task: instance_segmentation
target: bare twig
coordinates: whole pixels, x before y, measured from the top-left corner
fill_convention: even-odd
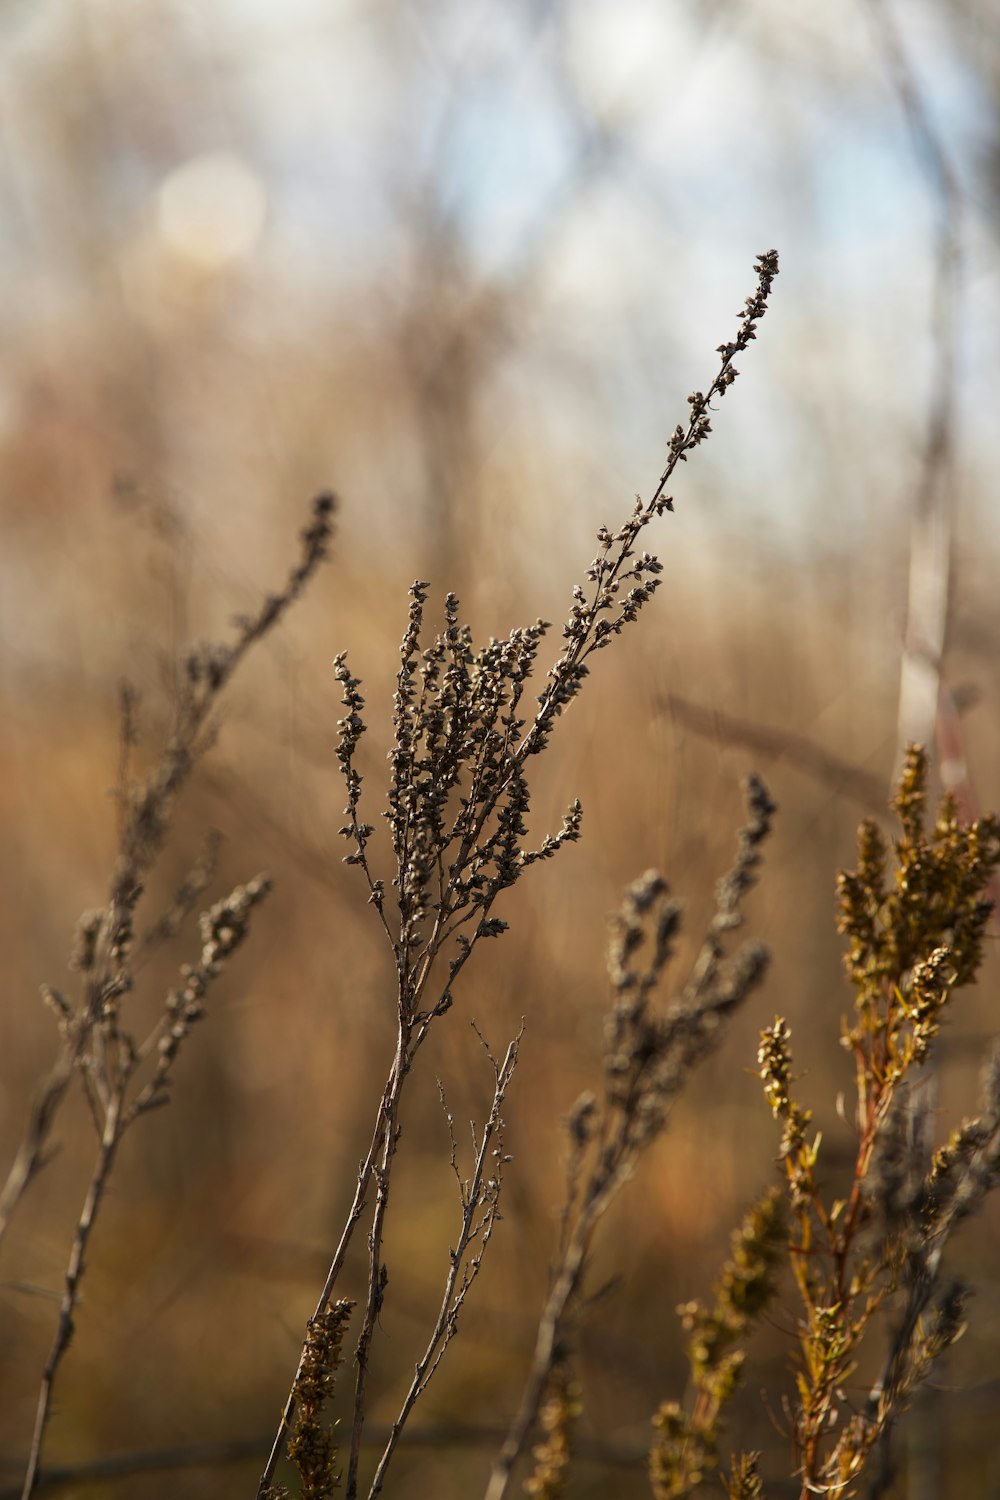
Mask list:
[[[399,1137],[399,1113],[403,1082],[410,1063],[408,1057],[410,1038],[405,1026],[401,1025],[384,1116],[383,1144],[375,1170],[375,1203],[372,1226],[369,1235],[369,1264],[368,1293],[361,1330],[356,1351],[356,1376],[350,1453],[348,1462],[346,1490],[347,1500],[353,1500],[357,1493],[361,1445],[365,1414],[365,1402],[369,1353],[388,1280],[388,1271],[382,1259],[382,1243],[389,1200],[391,1172]]]
[[[132,962],[133,972],[146,962],[158,948],[176,936],[182,925],[194,910],[199,899],[210,883],[215,873],[222,836],[212,829],[207,835],[197,859],[177,889],[169,907],[143,934],[135,946]]]
[[[70,1465],[47,1465],[41,1474],[35,1493],[68,1490],[99,1481],[131,1481],[136,1476],[193,1468],[214,1468],[243,1462],[260,1452],[268,1434],[252,1437],[182,1445],[165,1449],[129,1450]],[[402,1448],[436,1450],[467,1449],[495,1450],[504,1433],[498,1426],[440,1423],[415,1426],[410,1422],[400,1440]],[[581,1435],[574,1447],[578,1458],[585,1463],[617,1470],[643,1470],[648,1460],[648,1444],[603,1439]],[[388,1440],[392,1430],[381,1422],[367,1425],[365,1444],[380,1450]],[[21,1485],[0,1482],[0,1500],[20,1500]]]
[[[377,1467],[369,1493],[371,1500],[382,1491],[386,1471],[414,1406],[429,1384],[447,1347],[457,1331],[460,1313],[478,1273],[497,1218],[504,1165],[502,1105],[517,1062],[518,1048],[524,1025],[509,1045],[501,1064],[490,1055],[495,1071],[495,1091],[491,1111],[478,1146],[473,1174],[468,1183],[459,1182],[463,1212],[460,1232],[454,1248],[449,1250],[450,1267],[438,1316],[424,1352],[416,1366],[414,1376]],[[468,1253],[475,1244],[475,1254]]]
[[[67,1268],[57,1328],[42,1376],[31,1446],[22,1491],[22,1500],[29,1500],[36,1486],[44,1436],[49,1414],[52,1392],[57,1372],[74,1331],[74,1315],[85,1266],[85,1256],[93,1227],[121,1138],[120,1099],[114,1098],[110,1102],[99,1152],[85,1200],[74,1234],[69,1264]]]
[[[733,716],[716,709],[707,709],[675,693],[670,693],[661,701],[661,710],[697,734],[713,739],[722,744],[734,744],[758,753],[784,759],[799,770],[838,793],[847,793],[871,811],[881,811],[885,802],[885,786],[882,779],[827,751],[805,736],[792,731]]]

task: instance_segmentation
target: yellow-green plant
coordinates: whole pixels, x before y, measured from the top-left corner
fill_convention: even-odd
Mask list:
[[[941,1024],[955,991],[977,977],[990,911],[989,884],[1000,862],[1000,819],[992,816],[964,826],[946,795],[931,828],[925,831],[927,756],[912,746],[892,806],[902,830],[892,847],[871,820],[860,827],[858,868],[838,877],[839,927],[848,940],[847,968],[855,993],[854,1016],[843,1023],[841,1040],[856,1065],[855,1150],[845,1193],[833,1196],[810,1111],[796,1098],[789,1027],[780,1015],[762,1034],[758,1060],[766,1097],[780,1123],[782,1186],[764,1194],[744,1217],[708,1307],[694,1300],[678,1309],[687,1337],[689,1396],[660,1404],[648,1464],[653,1500],[681,1500],[719,1482],[721,1421],[743,1378],[745,1341],[777,1293],[780,1267],[787,1258],[798,1299],[796,1393],[782,1405],[790,1420],[800,1495],[854,1496],[864,1472],[870,1497],[884,1494],[888,1437],[914,1389],[961,1331],[965,1289],[941,1275],[941,1257],[951,1231],[1000,1181],[1000,1052],[987,1070],[981,1114],[961,1126],[934,1156],[924,1144],[921,1092]],[[586,1095],[570,1118],[570,1207],[558,1267],[540,1327],[532,1378],[487,1492],[487,1500],[502,1500],[512,1462],[537,1418],[547,1433],[560,1416],[558,1397],[574,1333],[597,1215],[591,1206],[630,1175],[637,1146],[664,1127],[664,1111],[643,1080],[665,1076],[660,1052],[643,1032],[635,1095],[611,1088],[603,1105]],[[654,961],[640,976],[634,961],[664,888],[636,883],[612,936],[609,971],[622,996],[609,1025],[605,1062],[611,1078],[634,1076],[619,1064],[623,1023],[648,1016],[647,1002],[664,966],[678,918],[677,903],[665,903],[652,926]],[[569,1424],[560,1419],[559,1442],[536,1448],[529,1493],[561,1494],[567,1478]],[[741,1453],[722,1480],[730,1500],[765,1500],[759,1453]],[[720,889],[745,892],[773,809],[763,790],[753,782],[760,817],[741,843],[747,861],[742,876]],[[624,1128],[620,1139],[631,1144],[627,1172],[621,1174],[609,1127],[618,1117],[646,1123],[635,1138]],[[587,1176],[581,1165],[596,1140],[599,1173]],[[874,1374],[856,1393],[862,1356]],[[574,1413],[583,1398],[574,1386]],[[733,923],[717,919],[717,933]]]
[[[800,1303],[793,1437],[802,1495],[850,1496],[875,1444],[887,1441],[894,1420],[931,1364],[961,1333],[964,1290],[941,1277],[941,1255],[955,1223],[978,1206],[1000,1175],[1000,1066],[989,1069],[980,1117],[963,1124],[931,1160],[922,1143],[920,1086],[953,993],[976,978],[991,906],[985,891],[1000,860],[1000,820],[992,816],[963,826],[952,799],[945,795],[930,831],[925,830],[927,759],[924,750],[911,746],[892,806],[902,828],[892,850],[873,821],[860,825],[858,868],[839,877],[840,929],[848,939],[847,970],[855,992],[854,1016],[843,1023],[841,1041],[855,1063],[855,1155],[845,1194],[831,1198],[820,1174],[822,1140],[795,1094],[789,1027],[781,1017],[763,1031],[758,1059],[766,1097],[782,1129],[780,1157],[792,1221],[789,1256]],[[877,1314],[889,1322],[888,1348],[860,1406],[844,1395]]]
[[[656,1434],[650,1454],[650,1479],[654,1500],[678,1500],[694,1492],[717,1469],[719,1429],[724,1409],[740,1385],[746,1355],[740,1344],[775,1294],[778,1267],[786,1238],[784,1200],[778,1189],[771,1189],[752,1207],[733,1236],[732,1253],[717,1283],[711,1309],[694,1300],[677,1309],[688,1337],[687,1350],[694,1399],[689,1410],[675,1400],[663,1401],[654,1419]],[[754,1492],[730,1487],[733,1496]]]
[[[355,1303],[342,1298],[308,1323],[304,1350],[296,1386],[296,1422],[286,1450],[299,1475],[301,1500],[326,1500],[340,1487],[341,1477],[338,1468],[338,1451],[334,1443],[332,1428],[324,1417],[325,1408],[334,1398],[337,1374],[343,1359],[342,1343]],[[285,1485],[272,1485],[267,1500],[286,1500],[290,1492]]]
[[[561,1500],[565,1493],[572,1452],[573,1430],[582,1410],[579,1385],[569,1377],[567,1362],[559,1361],[550,1373],[548,1391],[539,1415],[542,1438],[532,1449],[533,1467],[523,1486],[524,1494],[543,1500]]]

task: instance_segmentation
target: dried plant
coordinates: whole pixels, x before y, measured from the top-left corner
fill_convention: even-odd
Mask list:
[[[928,832],[925,752],[911,747],[893,805],[902,829],[892,848],[871,819],[860,826],[858,869],[839,878],[840,924],[856,1003],[840,1040],[855,1064],[854,1157],[845,1191],[832,1197],[821,1174],[822,1144],[795,1084],[789,1026],[780,1016],[762,1033],[758,1061],[766,1099],[781,1127],[781,1184],[749,1208],[708,1301],[679,1307],[690,1375],[684,1399],[662,1401],[654,1416],[648,1473],[653,1500],[679,1500],[719,1481],[731,1500],[765,1500],[759,1453],[740,1453],[722,1470],[723,1421],[744,1376],[747,1340],[777,1292],[779,1268],[788,1265],[797,1301],[795,1395],[786,1401],[799,1494],[849,1498],[866,1476],[873,1498],[888,1488],[892,1428],[920,1383],[962,1331],[967,1290],[941,1269],[950,1234],[1000,1181],[1000,1051],[987,1069],[981,1110],[932,1155],[927,1114],[915,1102],[956,991],[977,978],[1000,853],[1000,818],[964,822],[947,796]],[[532,764],[588,678],[591,658],[634,622],[660,583],[661,562],[639,546],[645,527],[674,506],[666,487],[680,462],[711,433],[710,406],[737,378],[733,358],[753,340],[779,266],[774,251],[757,259],[757,285],[707,394],[693,393],[687,425],[676,426],[658,485],[615,532],[602,526],[585,586],[575,586],[560,650],[536,695],[529,688],[551,627],[541,619],[477,649],[450,593],[440,631],[427,631],[428,584],[412,584],[393,703],[386,820],[392,867],[379,873],[374,825],[365,820],[358,749],[367,728],[361,684],[342,653],[334,662],[345,708],[335,752],[348,794],[342,833],[392,958],[396,1036],[352,1198],[257,1491],[259,1500],[286,1500],[293,1490],[275,1474],[285,1454],[302,1499],[382,1494],[409,1421],[452,1344],[499,1221],[507,1155],[504,1112],[525,1025],[500,1056],[476,1029],[492,1078],[492,1096],[463,1167],[445,1085],[439,1082],[457,1194],[455,1235],[444,1257],[440,1304],[369,1479],[360,1474],[370,1402],[369,1367],[390,1282],[385,1243],[410,1078],[429,1033],[457,1004],[459,983],[480,943],[503,935],[502,894],[581,834],[582,806],[574,800],[557,831],[528,846]],[[54,1121],[70,1086],[79,1082],[96,1129],[98,1152],[75,1230],[55,1335],[42,1378],[23,1497],[36,1491],[54,1384],[71,1338],[91,1239],[125,1131],[168,1098],[177,1060],[223,965],[241,944],[270,882],[260,874],[202,913],[199,947],[147,1036],[137,1035],[127,1002],[144,959],[180,934],[214,875],[215,843],[210,840],[162,915],[136,931],[142,887],[167,843],[176,800],[210,741],[217,699],[248,650],[270,630],[312,577],[328,548],[333,501],[317,499],[297,567],[228,645],[197,647],[186,660],[171,737],[149,775],[133,780],[136,695],[122,690],[119,852],[106,905],[80,919],[72,962],[82,981],[76,1003],[50,985],[42,993],[60,1028],[57,1057],[32,1106],[25,1135],[0,1199],[0,1235],[44,1160]],[[594,1244],[606,1211],[667,1125],[675,1097],[766,973],[767,951],[753,942],[731,949],[776,810],[760,778],[748,778],[748,819],[690,974],[670,1005],[659,999],[680,932],[681,906],[655,871],[633,882],[612,925],[608,964],[611,990],[600,1087],[579,1099],[568,1116],[566,1190],[551,1272],[524,1391],[487,1481],[486,1500],[505,1500],[520,1466],[526,1495],[567,1495],[584,1397],[576,1353]],[[357,1297],[340,1296],[348,1249],[360,1225],[367,1227],[367,1270]],[[822,774],[845,774],[814,746],[799,761]],[[344,1396],[345,1339],[355,1322],[351,1390]],[[852,1403],[849,1383],[875,1359],[878,1371]],[[338,1445],[333,1407],[337,1398],[350,1412]]]
[[[910,1104],[956,992],[977,976],[991,904],[984,894],[1000,861],[1000,819],[991,816],[963,826],[950,796],[944,797],[930,832],[925,830],[927,762],[922,749],[910,747],[893,806],[902,827],[890,876],[888,844],[873,821],[860,825],[858,869],[839,878],[840,927],[850,943],[845,963],[855,992],[855,1016],[843,1026],[842,1042],[855,1062],[857,1151],[847,1192],[830,1202],[820,1176],[821,1141],[795,1091],[789,1027],[780,1016],[762,1035],[758,1061],[767,1099],[782,1128],[780,1154],[792,1223],[789,1257],[801,1305],[793,1437],[802,1498],[817,1493],[850,1497],[876,1444],[884,1444],[914,1390],[962,1330],[965,1288],[942,1275],[941,1257],[953,1230],[1000,1181],[1000,1062],[995,1056],[985,1078],[981,1115],[959,1127],[928,1164]],[[888,1351],[863,1403],[853,1405],[844,1392],[878,1319],[889,1326]]]
[[[55,1118],[70,1086],[77,1082],[85,1094],[99,1145],[72,1242],[56,1332],[44,1367],[23,1491],[26,1500],[36,1488],[55,1380],[72,1336],[91,1237],[123,1137],[141,1116],[166,1102],[176,1059],[194,1024],[201,1018],[209,989],[246,936],[253,908],[265,897],[271,884],[263,873],[235,889],[201,916],[201,949],[194,962],[182,965],[179,986],[166,994],[158,1021],[144,1038],[128,1024],[126,1003],[135,985],[137,963],[153,946],[176,933],[211,878],[214,848],[211,840],[165,913],[137,936],[135,923],[146,879],[164,848],[178,797],[212,738],[212,717],[222,691],[251,648],[263,638],[302,592],[325,557],[332,529],[333,498],[324,494],[314,502],[311,522],[301,535],[301,557],[280,593],[268,596],[255,616],[239,619],[233,643],[197,645],[186,658],[170,736],[152,770],[139,782],[131,780],[130,758],[135,739],[135,694],[128,688],[122,692],[122,750],[119,774],[119,850],[106,905],[81,917],[71,962],[82,982],[76,1003],[51,985],[42,986],[43,999],[55,1015],[60,1039],[54,1063],[31,1105],[27,1127],[0,1199],[0,1237],[28,1186],[43,1167]]]
[[[677,1309],[688,1337],[686,1351],[691,1373],[693,1397],[690,1411],[676,1401],[663,1401],[654,1418],[655,1436],[650,1455],[650,1478],[654,1500],[677,1500],[694,1492],[718,1468],[720,1423],[725,1409],[741,1383],[746,1353],[740,1345],[775,1295],[778,1269],[786,1239],[784,1200],[773,1188],[754,1205],[733,1237],[733,1252],[717,1284],[711,1310],[694,1300]],[[738,1461],[728,1487],[733,1498],[746,1492],[748,1458]]]
[[[472,1177],[464,1179],[459,1168],[453,1117],[445,1105],[451,1143],[450,1163],[457,1183],[461,1208],[461,1223],[456,1245],[448,1251],[449,1268],[438,1316],[380,1458],[371,1484],[371,1495],[381,1493],[387,1469],[415,1404],[426,1390],[458,1328],[460,1313],[479,1272],[498,1218],[504,1168],[510,1158],[505,1152],[503,1106],[516,1064],[521,1032],[510,1044],[502,1062],[498,1062],[483,1039],[483,1046],[496,1078],[491,1112],[477,1144]],[[444,1092],[439,1082],[443,1105]]]
[[[338,1454],[330,1427],[323,1420],[324,1409],[335,1395],[336,1374],[342,1364],[342,1341],[355,1304],[345,1299],[336,1303],[318,1319],[312,1319],[307,1326],[306,1342],[296,1390],[297,1410],[295,1429],[288,1445],[288,1454],[300,1477],[302,1500],[326,1500],[340,1485],[340,1475],[337,1468]],[[285,1486],[274,1486],[272,1492],[276,1500],[285,1500],[289,1493]]]
[[[569,1378],[568,1361],[562,1360],[554,1364],[547,1381],[547,1397],[538,1416],[543,1438],[532,1450],[533,1468],[523,1487],[525,1494],[547,1500],[558,1500],[564,1495],[572,1453],[572,1437],[575,1424],[581,1412],[580,1387]]]
[[[608,963],[614,1004],[606,1021],[603,1095],[585,1094],[577,1102],[568,1120],[569,1151],[561,1236],[526,1389],[493,1469],[486,1493],[487,1500],[503,1500],[544,1402],[557,1396],[571,1350],[595,1233],[608,1207],[631,1176],[642,1153],[664,1129],[670,1107],[694,1067],[719,1042],[725,1022],[763,978],[768,955],[759,944],[748,943],[725,963],[725,936],[742,923],[741,903],[756,881],[761,845],[769,833],[774,807],[762,782],[752,777],[746,785],[750,821],[741,832],[736,862],[717,889],[717,908],[687,983],[673,1005],[660,1011],[653,1004],[680,927],[681,909],[659,874],[649,871],[629,888],[613,927]]]
[[[694,1300],[678,1309],[687,1337],[690,1397],[663,1402],[655,1415],[649,1477],[654,1500],[681,1500],[719,1477],[721,1420],[744,1374],[746,1337],[776,1295],[780,1266],[787,1261],[799,1297],[797,1395],[784,1405],[793,1423],[794,1466],[802,1495],[856,1496],[863,1474],[871,1497],[885,1494],[891,1475],[888,1437],[918,1386],[962,1331],[967,1288],[942,1274],[942,1256],[952,1232],[1000,1182],[1000,1048],[986,1067],[981,1111],[928,1160],[913,1098],[955,992],[978,974],[991,903],[985,894],[1000,863],[1000,817],[961,823],[952,798],[945,795],[932,828],[925,832],[927,762],[923,750],[911,746],[892,807],[902,826],[890,880],[888,844],[871,819],[860,826],[858,870],[839,877],[840,928],[849,941],[846,966],[856,993],[854,1024],[844,1023],[842,1041],[855,1063],[857,1146],[848,1192],[831,1201],[820,1178],[821,1142],[794,1091],[789,1027],[780,1017],[762,1033],[759,1062],[766,1097],[782,1127],[783,1190],[768,1191],[744,1218],[708,1308]],[[617,999],[608,1024],[604,1097],[582,1096],[569,1119],[568,1189],[560,1243],[526,1392],[487,1485],[487,1500],[502,1500],[535,1428],[543,1427],[526,1493],[562,1494],[572,1454],[566,1399],[577,1322],[584,1308],[584,1275],[597,1222],[630,1175],[641,1150],[664,1126],[667,1105],[730,1011],[763,974],[763,956],[752,944],[722,971],[720,935],[739,921],[738,904],[750,885],[773,809],[761,783],[750,780],[751,816],[734,869],[719,888],[719,912],[681,1003],[659,1018],[649,1003],[671,951],[680,913],[659,876],[649,874],[631,888],[615,925],[609,967]],[[736,1455],[723,1485],[731,1500],[764,1500],[758,1453]],[[859,1406],[846,1392],[878,1325],[882,1330],[879,1372]],[[571,1412],[578,1416],[583,1397],[574,1383]]]
[[[724,396],[738,375],[733,359],[753,341],[779,267],[776,251],[758,257],[756,290],[745,302],[736,339],[719,347],[721,365],[708,390],[689,396],[690,416],[669,438],[667,464],[648,503],[639,499],[619,530],[599,529],[599,552],[587,571],[589,589],[577,584],[563,634],[564,648],[548,670],[546,684],[533,703],[524,696],[550,625],[540,620],[476,650],[454,594],[446,595],[443,628],[425,645],[426,582],[412,584],[395,694],[387,812],[394,864],[390,882],[376,872],[368,849],[375,827],[362,816],[362,779],[354,760],[366,727],[361,686],[342,653],[334,663],[345,703],[337,754],[348,792],[342,833],[352,846],[347,861],[359,868],[390,949],[396,980],[396,1041],[353,1197],[313,1318],[322,1316],[338,1287],[348,1247],[370,1201],[368,1281],[355,1357],[356,1375],[345,1486],[349,1500],[358,1493],[369,1359],[388,1279],[383,1244],[407,1080],[430,1030],[453,1006],[455,984],[481,941],[499,936],[507,927],[493,907],[531,865],[550,858],[580,835],[580,802],[573,802],[560,829],[532,849],[525,846],[530,801],[529,764],[547,747],[557,721],[582,689],[592,658],[635,620],[658,586],[661,563],[637,544],[648,523],[674,506],[666,487],[679,464],[710,435],[711,402]],[[267,1496],[298,1404],[293,1381],[258,1489],[260,1500]],[[385,1453],[370,1494],[380,1489],[391,1452]],[[717,980],[709,957],[704,978],[706,995]]]

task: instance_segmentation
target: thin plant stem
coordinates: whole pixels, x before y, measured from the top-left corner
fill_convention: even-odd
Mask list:
[[[502,1165],[502,1148],[493,1149],[502,1127],[501,1111],[517,1060],[520,1033],[509,1045],[503,1061],[497,1068],[493,1103],[477,1154],[472,1178],[467,1187],[459,1182],[463,1201],[462,1228],[456,1244],[450,1252],[450,1266],[438,1315],[424,1353],[416,1365],[414,1376],[379,1461],[369,1493],[369,1500],[373,1500],[382,1490],[387,1470],[412,1410],[436,1371],[445,1349],[457,1330],[459,1312],[479,1269],[483,1253],[492,1233]],[[498,1159],[489,1199],[482,1218],[478,1216],[484,1204],[484,1180],[492,1156]],[[465,1258],[472,1242],[480,1237],[479,1253],[467,1264]],[[452,1160],[455,1165],[455,1151],[453,1143]]]
[[[366,1156],[359,1169],[354,1196],[322,1290],[313,1315],[314,1320],[321,1316],[331,1301],[354,1232],[367,1204],[368,1193],[375,1164],[383,1143],[387,1105],[387,1093],[383,1092],[379,1102],[375,1126]],[[264,1500],[283,1452],[296,1408],[295,1390],[303,1367],[301,1355],[295,1378],[284,1405],[278,1428],[272,1443],[267,1462],[258,1482],[258,1500]]]
[[[567,1311],[579,1291],[596,1225],[627,1174],[628,1168],[624,1163],[585,1206],[574,1228],[540,1318],[532,1362],[522,1399],[495,1461],[485,1493],[485,1500],[505,1500],[514,1466],[525,1449],[537,1419],[557,1350],[558,1341],[565,1323]]]
[[[376,1324],[381,1308],[387,1276],[381,1256],[386,1214],[388,1208],[391,1173],[399,1137],[399,1108],[404,1079],[408,1068],[409,1031],[406,1023],[401,1022],[384,1117],[383,1138],[379,1161],[374,1171],[376,1191],[372,1225],[369,1236],[369,1271],[367,1300],[356,1352],[357,1369],[353,1412],[350,1454],[348,1464],[346,1490],[347,1500],[353,1500],[357,1494],[358,1472],[365,1415],[365,1401],[369,1354]]]
[[[32,1440],[22,1491],[22,1500],[29,1500],[36,1488],[46,1427],[50,1416],[52,1396],[57,1374],[72,1337],[74,1329],[74,1316],[85,1266],[85,1258],[91,1235],[124,1129],[120,1108],[120,1097],[113,1097],[109,1105],[100,1146],[83,1206],[75,1229],[69,1262],[66,1271],[57,1327],[41,1379]]]

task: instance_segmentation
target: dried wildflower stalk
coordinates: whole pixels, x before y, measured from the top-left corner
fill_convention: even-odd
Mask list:
[[[729,1490],[730,1500],[765,1500],[765,1494],[758,1467],[760,1454],[756,1453],[742,1454],[735,1464],[729,1480]]]
[[[577,1102],[568,1122],[570,1149],[561,1236],[549,1293],[540,1319],[532,1365],[522,1400],[493,1468],[485,1500],[504,1500],[516,1463],[526,1446],[556,1371],[567,1363],[594,1236],[601,1218],[634,1169],[641,1152],[664,1130],[670,1106],[695,1065],[718,1044],[726,1020],[762,980],[768,956],[758,943],[745,944],[726,964],[725,937],[742,923],[742,901],[756,881],[762,843],[769,833],[774,807],[762,782],[751,776],[746,785],[749,821],[741,832],[736,862],[716,891],[717,909],[688,981],[678,1000],[666,1011],[655,1010],[652,1003],[672,953],[682,911],[660,875],[650,871],[629,888],[613,927],[608,963],[614,1003],[606,1021],[604,1093],[601,1102],[588,1093]]]
[[[300,1475],[300,1500],[327,1500],[340,1486],[341,1477],[337,1469],[338,1455],[330,1426],[324,1421],[324,1410],[334,1397],[337,1373],[342,1363],[342,1341],[355,1304],[341,1299],[317,1319],[309,1319],[302,1362],[297,1383],[297,1411],[295,1428],[288,1445],[288,1455]],[[289,1492],[285,1485],[273,1485],[269,1492],[269,1500],[288,1500]]]
[[[988,1069],[980,1117],[959,1127],[927,1168],[907,1103],[957,989],[972,982],[978,971],[991,904],[983,895],[1000,861],[1000,819],[991,816],[963,826],[949,796],[944,797],[930,833],[924,831],[927,764],[923,750],[910,746],[893,807],[903,829],[895,844],[896,870],[888,879],[888,845],[874,823],[867,820],[860,828],[858,868],[839,878],[840,928],[850,941],[845,963],[855,991],[855,1020],[843,1026],[842,1043],[855,1060],[857,1152],[847,1196],[829,1204],[819,1182],[820,1137],[812,1135],[810,1112],[795,1098],[789,1028],[781,1017],[762,1033],[759,1062],[765,1095],[782,1129],[780,1155],[794,1231],[788,1250],[801,1304],[794,1438],[802,1500],[814,1493],[851,1496],[876,1443],[885,1443],[894,1422],[934,1361],[961,1333],[964,1289],[941,1278],[941,1256],[952,1231],[1000,1181],[1000,1057]],[[842,1394],[873,1321],[881,1311],[889,1324],[889,1348],[863,1408],[852,1412]]]
[[[404,1086],[429,1029],[453,1004],[453,986],[480,941],[501,935],[507,923],[492,914],[495,902],[531,866],[580,836],[581,807],[574,802],[557,831],[533,850],[524,847],[530,799],[527,762],[545,749],[558,718],[578,694],[589,671],[589,658],[634,621],[659,584],[660,561],[636,545],[649,522],[674,506],[665,488],[680,462],[709,436],[711,401],[723,397],[738,375],[732,359],[753,341],[778,269],[777,253],[770,250],[756,260],[757,288],[741,310],[737,339],[720,347],[721,365],[707,392],[692,393],[687,426],[678,425],[669,441],[668,460],[650,501],[639,500],[620,530],[599,529],[599,552],[587,571],[588,590],[577,584],[563,634],[565,645],[533,706],[524,693],[550,625],[540,620],[476,650],[453,593],[446,596],[444,628],[425,647],[424,616],[428,584],[412,584],[394,701],[387,818],[395,863],[390,901],[385,880],[373,872],[368,846],[375,827],[363,819],[356,751],[366,728],[361,684],[340,654],[334,663],[345,706],[337,754],[348,792],[343,833],[353,847],[346,860],[359,867],[391,950],[397,978],[397,1040],[352,1201],[314,1316],[321,1314],[334,1294],[351,1239],[372,1195],[368,1282],[357,1351],[351,1451],[345,1475],[348,1500],[357,1494],[368,1360],[387,1279],[382,1247]],[[265,1497],[292,1421],[296,1400],[293,1382],[257,1493]]]
[[[305,587],[325,557],[332,528],[333,498],[323,495],[314,502],[312,520],[302,534],[301,556],[280,594],[268,596],[255,616],[238,619],[238,633],[233,643],[197,646],[188,654],[171,737],[150,774],[137,785],[130,781],[129,760],[135,737],[135,696],[123,689],[119,803],[119,853],[106,906],[82,916],[71,962],[82,978],[80,999],[75,1005],[55,987],[43,986],[43,999],[56,1016],[61,1041],[56,1060],[32,1104],[27,1129],[0,1200],[0,1236],[26,1188],[42,1166],[54,1118],[73,1079],[78,1078],[86,1095],[98,1138],[98,1152],[73,1238],[55,1336],[44,1368],[23,1492],[26,1500],[36,1488],[55,1378],[72,1335],[88,1246],[122,1137],[141,1115],[164,1103],[177,1054],[203,1011],[207,991],[245,937],[252,910],[270,890],[265,874],[239,887],[201,916],[201,952],[194,963],[182,966],[180,986],[167,994],[159,1021],[141,1042],[122,1022],[123,1002],[134,986],[136,961],[175,932],[212,876],[214,846],[210,843],[163,916],[138,940],[134,924],[146,877],[165,845],[176,800],[211,739],[211,717],[220,694],[251,647],[272,629]]]
[[[572,1455],[572,1440],[573,1430],[582,1410],[579,1386],[569,1378],[567,1361],[560,1361],[553,1366],[548,1378],[546,1396],[539,1415],[542,1438],[532,1449],[533,1468],[523,1487],[524,1494],[546,1500],[560,1500],[564,1494]]]
[[[713,1306],[708,1310],[695,1300],[677,1309],[688,1337],[687,1350],[694,1399],[689,1410],[674,1400],[662,1403],[653,1420],[656,1433],[650,1455],[650,1480],[654,1500],[681,1500],[695,1491],[719,1467],[718,1443],[722,1414],[741,1383],[745,1354],[740,1344],[770,1302],[776,1289],[776,1273],[785,1240],[784,1200],[776,1188],[771,1190],[749,1211],[733,1238],[733,1253],[716,1285]],[[747,1455],[735,1465],[727,1487],[733,1500],[745,1491]]]

